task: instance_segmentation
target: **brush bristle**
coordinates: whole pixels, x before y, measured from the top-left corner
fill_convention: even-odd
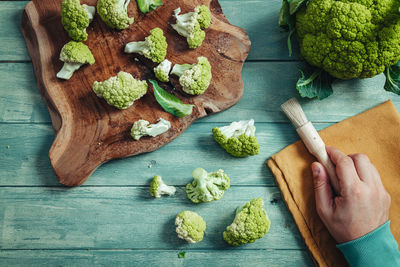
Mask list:
[[[307,118],[300,105],[298,101],[294,98],[292,98],[281,105],[281,108],[286,115],[292,122],[295,126],[297,128],[298,128],[304,125],[308,122]]]

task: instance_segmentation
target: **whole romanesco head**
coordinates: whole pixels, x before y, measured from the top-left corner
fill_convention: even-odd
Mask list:
[[[208,172],[201,168],[197,168],[191,173],[194,179],[192,183],[187,184],[186,188],[186,192],[188,197],[191,201],[195,203],[208,202],[218,200],[223,197],[225,190],[229,189],[230,185],[230,181],[229,177],[225,174],[223,170],[219,170],[216,172],[206,173]]]
[[[162,62],[165,58],[167,54],[167,49],[168,45],[162,29],[158,28],[155,28],[150,31],[150,35],[145,38],[145,41],[133,42],[128,43],[125,47],[125,53],[137,53],[142,55],[154,62],[158,63]]]
[[[400,1],[396,0],[311,0],[303,8],[296,13],[296,27],[300,44],[301,54],[308,63],[323,69],[333,76],[340,79],[365,78],[372,77],[383,72],[385,68],[394,64],[400,59],[400,15],[399,11]]]
[[[154,72],[157,79],[162,82],[169,82],[169,74],[171,70],[172,64],[169,60],[166,59],[154,68]]]
[[[190,211],[183,211],[177,215],[175,220],[176,230],[178,237],[185,240],[189,243],[196,243],[202,241],[204,234],[205,229],[206,231],[206,223],[201,216],[194,212]]]
[[[256,127],[254,125],[254,120],[253,119],[246,121],[233,122],[228,126],[220,127],[216,127],[212,129],[213,134],[215,141],[231,155],[237,157],[243,157],[257,155],[260,147],[257,140],[255,136]]]
[[[60,54],[60,60],[64,62],[63,68],[56,74],[58,78],[67,80],[71,78],[74,72],[79,69],[82,65],[89,64],[91,65],[95,63],[95,60],[88,46],[80,42],[71,41],[66,44],[63,47]]]
[[[146,94],[148,87],[146,81],[137,80],[129,73],[121,71],[118,75],[111,78],[103,82],[94,82],[93,89],[97,96],[105,99],[109,105],[113,106],[119,109],[125,109],[132,105],[134,101],[138,100],[140,98]]]
[[[97,5],[97,11],[101,18],[106,24],[106,25],[110,27],[118,30],[122,30],[127,28],[134,22],[134,18],[130,18],[128,15],[127,10],[130,0],[98,0]]]
[[[176,18],[176,24],[172,24],[172,26],[181,36],[186,37],[189,47],[193,49],[198,47],[202,45],[202,43],[205,38],[205,34],[204,30],[210,26],[211,22],[211,16],[209,8],[204,5],[200,5],[202,6],[197,6],[193,12],[190,12],[180,15],[181,9],[179,8],[174,11],[174,14]]]
[[[188,94],[193,95],[199,95],[204,93],[208,88],[212,79],[212,75],[211,66],[207,58],[202,56],[203,57],[198,57],[198,63],[193,65],[187,64],[181,64],[183,65],[176,64],[170,73],[179,76],[179,82],[182,87],[182,90]]]
[[[252,243],[261,238],[267,233],[270,227],[270,221],[264,208],[264,201],[260,198],[254,198],[243,206],[237,209],[235,217],[233,223],[226,228],[226,231],[223,232],[223,237],[225,241],[229,244],[233,246],[239,246],[248,243]]]
[[[173,186],[169,186],[164,183],[162,179],[162,177],[157,175],[156,177],[155,175],[150,185],[149,191],[150,195],[156,198],[160,198],[163,195],[168,195],[170,196],[175,194],[176,190],[177,189]]]

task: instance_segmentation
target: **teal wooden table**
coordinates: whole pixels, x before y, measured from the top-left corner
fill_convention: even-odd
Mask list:
[[[241,102],[229,110],[196,122],[180,137],[156,152],[110,162],[99,168],[81,187],[69,189],[59,184],[49,162],[48,152],[54,137],[49,115],[36,87],[32,66],[19,27],[22,12],[27,1],[0,1],[0,253],[0,266],[206,266],[312,266],[312,261],[293,220],[282,199],[273,177],[265,164],[267,158],[299,138],[279,109],[280,104],[289,98],[297,95],[294,84],[298,76],[299,56],[287,57],[286,34],[281,32],[277,24],[280,0],[221,0],[221,5],[230,22],[245,29],[252,40],[252,50],[243,70],[245,92]],[[334,95],[325,100],[302,101],[307,114],[320,130],[388,99],[392,99],[400,109],[400,98],[383,90],[384,78],[381,74],[373,79],[342,82],[334,84]],[[272,225],[269,233],[255,243],[236,248],[228,247],[222,239],[222,232],[233,220],[235,208],[254,197],[263,197]],[[212,127],[225,125],[233,120],[256,119],[257,135],[262,150],[258,156],[242,159],[232,158],[214,143],[211,133]],[[191,204],[186,197],[184,187],[191,179],[191,171],[198,165],[212,172],[222,167],[229,175],[232,186],[220,201],[198,205]],[[174,231],[174,219],[177,213],[186,209],[198,212],[207,222],[206,236],[201,243],[189,245],[178,239]],[[176,196],[159,199],[150,198],[147,185],[154,174],[161,174],[166,181],[178,187]],[[187,251],[185,259],[178,258],[179,251]]]

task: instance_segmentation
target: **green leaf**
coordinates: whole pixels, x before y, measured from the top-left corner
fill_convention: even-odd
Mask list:
[[[396,64],[387,68],[386,68],[385,72],[386,80],[384,87],[385,90],[400,95],[400,62],[399,60]]]
[[[290,15],[294,15],[300,8],[300,7],[304,4],[302,3],[307,4],[309,0],[285,0],[288,1],[289,5]]]
[[[312,67],[309,66],[306,70],[300,70],[301,75],[300,79],[296,82],[296,89],[300,92],[301,97],[306,98],[317,98],[321,100],[329,96],[333,93],[332,84],[335,79],[330,75],[326,72],[321,69]]]
[[[138,6],[141,12],[143,13],[147,13],[153,10],[158,9],[156,8],[163,5],[162,0],[137,0]]]
[[[159,86],[157,81],[153,80],[149,80],[149,82],[153,85],[154,95],[157,101],[166,112],[170,113],[175,116],[182,118],[188,115],[192,114],[192,110],[194,106],[195,105],[183,104],[180,99],[173,95],[167,92]]]
[[[178,258],[185,258],[186,252],[183,251],[181,252],[178,253]]]

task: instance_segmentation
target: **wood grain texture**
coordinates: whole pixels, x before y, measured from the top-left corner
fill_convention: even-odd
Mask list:
[[[229,24],[217,0],[209,1],[169,1],[155,11],[144,15],[139,12],[134,1],[128,8],[129,15],[135,17],[135,23],[123,31],[112,31],[96,16],[88,30],[89,37],[86,43],[93,52],[96,62],[93,66],[88,66],[75,73],[70,80],[62,82],[55,77],[57,70],[61,68],[63,63],[58,59],[61,48],[69,40],[61,24],[60,17],[60,1],[44,1],[34,0],[27,4],[22,17],[22,29],[33,63],[38,87],[49,109],[56,136],[49,153],[51,163],[60,182],[68,186],[81,185],[99,165],[112,159],[126,157],[156,150],[177,137],[196,119],[227,109],[239,101],[243,92],[243,83],[241,77],[241,70],[250,48],[250,41],[244,30]],[[94,81],[102,81],[114,76],[121,70],[131,73],[138,79],[154,78],[152,69],[157,65],[141,57],[139,62],[135,62],[132,56],[123,53],[123,48],[127,42],[143,40],[155,26],[163,29],[169,44],[167,58],[175,64],[195,63],[198,56],[207,56],[212,66],[213,78],[209,89],[201,96],[191,97],[178,90],[174,91],[184,102],[196,105],[192,115],[179,119],[162,110],[155,100],[151,90],[131,107],[122,111],[115,109],[94,94],[91,89]],[[193,50],[188,49],[186,40],[180,36],[169,26],[174,9],[179,5],[183,12],[188,12],[201,3],[209,6],[212,14],[212,26],[206,30],[206,39],[200,48]],[[130,137],[130,129],[135,121],[142,119],[155,123],[160,117],[171,121],[172,127],[167,133],[153,138],[145,138],[135,141]],[[165,85],[169,91],[179,87],[174,79],[171,84]],[[84,2],[89,5],[95,5],[96,1],[92,0]]]

